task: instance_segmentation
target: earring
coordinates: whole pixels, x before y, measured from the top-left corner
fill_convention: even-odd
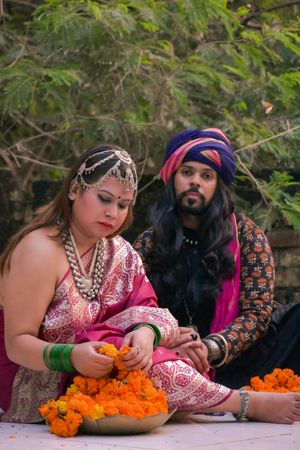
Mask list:
[[[68,196],[69,199],[71,200],[75,200],[78,189],[79,186],[77,181],[75,180],[71,182],[69,191]]]

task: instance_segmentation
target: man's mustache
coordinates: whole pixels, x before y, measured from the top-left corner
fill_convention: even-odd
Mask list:
[[[200,193],[198,188],[194,187],[192,187],[187,190],[179,194],[178,199],[179,200],[180,200],[184,197],[189,193],[196,193],[199,197],[200,198],[205,200],[205,197]]]

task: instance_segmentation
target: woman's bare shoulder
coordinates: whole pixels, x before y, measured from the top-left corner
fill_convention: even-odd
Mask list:
[[[31,232],[20,241],[12,252],[9,269],[5,273],[1,280],[3,295],[1,303],[5,303],[11,299],[20,298],[28,302],[28,298],[34,299],[36,295],[45,300],[47,305],[52,297],[58,280],[61,275],[59,271],[62,264],[67,264],[62,245],[52,237],[56,235],[53,229],[42,228]]]
[[[42,270],[40,266],[47,267],[57,264],[63,253],[63,248],[59,241],[55,237],[55,228],[41,228],[31,232],[20,241],[14,250],[11,256],[11,267],[17,266],[18,267],[22,266],[26,271],[26,267],[31,269]]]

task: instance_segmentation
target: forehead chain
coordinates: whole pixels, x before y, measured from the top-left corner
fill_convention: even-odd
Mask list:
[[[134,199],[133,203],[135,203],[137,192],[137,188],[138,180],[135,165],[130,155],[124,150],[113,150],[113,149],[96,153],[92,155],[83,162],[79,168],[77,174],[77,179],[80,185],[84,190],[93,187],[97,188],[111,176],[115,176],[125,187],[125,191],[133,190],[134,194]],[[116,162],[94,183],[90,183],[84,179],[83,175],[89,175],[98,167],[99,167],[108,161],[116,158]],[[87,162],[98,155],[105,156],[103,159],[97,161],[87,168]],[[125,167],[125,174],[123,177],[120,168],[122,163]]]

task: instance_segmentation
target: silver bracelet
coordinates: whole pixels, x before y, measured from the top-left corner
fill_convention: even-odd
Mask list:
[[[214,362],[215,361],[220,360],[222,356],[222,354],[221,350],[219,346],[213,339],[205,338],[201,341],[206,345],[208,352],[208,361],[210,364]]]
[[[220,349],[222,357],[221,361],[212,364],[214,368],[218,368],[222,366],[226,361],[228,357],[228,345],[226,340],[221,334],[215,333],[211,333],[205,338],[208,339],[213,340],[216,342]]]
[[[233,415],[238,422],[244,422],[248,421],[247,417],[246,417],[248,410],[249,403],[249,399],[247,390],[243,387],[239,389],[240,399],[241,399],[240,408],[239,412],[237,414],[233,414]]]

